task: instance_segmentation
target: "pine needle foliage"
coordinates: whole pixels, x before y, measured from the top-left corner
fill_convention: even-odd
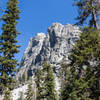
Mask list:
[[[37,82],[36,80],[37,86],[37,90],[38,88],[37,95],[37,100],[56,100],[56,94],[55,85],[55,81],[52,67],[51,66],[48,62],[49,61],[46,61],[44,62],[42,67],[44,67],[42,69],[38,69],[37,74]]]
[[[99,76],[100,70],[100,32],[97,30],[93,28],[84,28],[83,32],[81,33],[80,38],[77,42],[73,49],[72,50],[70,56],[71,63],[68,65],[66,66],[70,66],[70,74],[67,78],[66,84],[65,84],[63,89],[62,90],[62,100],[99,100],[100,90],[99,80],[100,80]]]
[[[88,25],[88,22],[90,27],[96,27],[94,28],[99,29],[98,21],[100,21],[100,1],[98,0],[74,0],[75,2],[75,6],[77,6],[78,10],[78,17],[76,19],[78,20],[77,24],[79,25],[83,25],[85,23],[86,25],[86,21]]]
[[[50,100],[56,100],[56,96],[55,85],[55,81],[53,73],[53,70],[51,66],[48,61],[47,61],[43,63],[43,67],[44,77],[44,86],[45,90],[44,91],[44,95],[45,99]]]
[[[17,60],[14,58],[15,54],[19,52],[18,48],[20,47],[17,44],[16,46],[17,40],[16,40],[18,33],[18,32],[16,28],[17,22],[17,21],[19,18],[19,12],[20,12],[17,5],[18,5],[18,0],[8,0],[7,5],[7,9],[6,7],[5,13],[2,17],[3,23],[4,21],[2,28],[2,33],[0,37],[0,87],[2,87],[2,90],[5,90],[6,86],[7,87],[10,89],[14,88],[12,87],[14,82],[15,82],[14,78],[16,70]]]
[[[43,93],[44,90],[43,85],[43,80],[42,71],[39,67],[37,70],[36,77],[36,82],[37,92],[36,99],[38,100],[42,100],[44,98]]]
[[[32,85],[33,86],[32,78],[30,78],[30,82],[29,82],[27,90],[25,94],[26,94],[26,96],[25,100],[33,100],[34,92]]]

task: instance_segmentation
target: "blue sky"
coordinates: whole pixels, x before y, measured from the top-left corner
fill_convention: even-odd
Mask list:
[[[21,11],[20,16],[20,20],[18,22],[18,27],[17,25],[18,30],[21,34],[18,37],[18,44],[21,45],[20,50],[21,51],[17,54],[16,58],[20,61],[24,53],[25,49],[26,49],[30,38],[34,36],[37,33],[42,32],[46,33],[48,28],[52,23],[57,22],[61,23],[62,24],[66,24],[68,23],[73,24],[77,21],[75,21],[76,14],[77,16],[77,12],[75,8],[75,7],[72,6],[74,0],[19,0],[20,4],[19,3],[19,7]],[[6,1],[4,0],[0,0],[2,3]]]

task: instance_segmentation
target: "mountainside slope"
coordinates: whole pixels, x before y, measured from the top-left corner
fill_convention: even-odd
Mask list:
[[[79,34],[80,32],[78,27],[76,26],[70,25],[72,24],[63,25],[59,23],[53,23],[48,29],[48,31],[46,35],[43,33],[39,33],[34,37],[30,39],[28,46],[26,49],[20,65],[21,67],[18,73],[17,74],[17,78],[20,77],[25,73],[29,76],[30,76],[36,71],[37,67],[40,67],[45,60],[48,59],[52,65],[55,73],[59,70],[60,64],[62,62],[63,58],[67,60],[68,62],[68,53],[72,48],[75,43],[75,41],[79,38]]]

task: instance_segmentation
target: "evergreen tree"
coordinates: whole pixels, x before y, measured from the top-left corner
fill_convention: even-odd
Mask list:
[[[33,85],[32,78],[30,78],[30,83],[29,81],[28,87],[26,93],[26,99],[24,100],[35,100],[33,99],[34,95],[34,91],[32,85]]]
[[[100,20],[99,15],[100,17],[100,1],[98,0],[75,0],[75,4],[78,8],[79,17],[78,15],[77,20],[78,20],[80,21],[76,24],[82,25],[84,22],[88,22],[89,20],[89,26],[94,27],[96,27],[96,29],[99,29],[98,22]]]
[[[36,100],[42,100],[43,98],[43,92],[44,88],[43,87],[43,80],[42,71],[39,67],[37,70],[36,77],[36,83],[37,91]]]
[[[55,83],[53,72],[53,70],[51,66],[47,60],[46,62],[44,62],[43,66],[43,70],[42,70],[44,74],[44,83],[43,81],[44,85],[44,89],[45,87],[44,94],[44,99],[49,100],[56,100],[56,96]]]
[[[66,85],[66,82],[70,72],[70,69],[68,65],[67,67],[67,65],[63,59],[63,63],[61,65],[60,74],[59,72],[60,76],[61,80],[60,78],[61,82],[61,87],[62,89],[65,83]]]
[[[86,21],[87,21],[88,19],[90,28],[85,28],[83,29],[79,39],[70,53],[71,53],[69,58],[70,58],[71,63],[68,65],[66,65],[66,70],[68,66],[70,67],[69,76],[66,76],[66,80],[64,85],[62,89],[61,87],[61,100],[99,100],[100,90],[100,81],[99,83],[100,77],[99,79],[100,73],[99,75],[100,71],[100,32],[96,29],[99,29],[98,24],[99,18],[98,20],[99,14],[100,4],[99,0],[77,0],[76,5],[77,7],[78,5],[79,14],[80,15],[76,18],[80,21],[76,24],[82,24]],[[91,26],[93,27],[95,28],[91,28]]]
[[[2,19],[4,23],[2,27],[2,33],[0,37],[0,87],[2,87],[1,91],[2,90],[6,90],[4,89],[6,88],[10,89],[8,90],[12,89],[12,86],[15,81],[14,80],[15,71],[16,71],[17,60],[14,58],[15,54],[19,52],[18,48],[20,47],[17,44],[16,46],[17,40],[16,40],[18,33],[16,28],[17,22],[17,21],[19,18],[19,12],[18,5],[17,7],[18,1],[16,0],[8,0],[7,7],[6,11],[5,9],[5,13],[2,17]]]
[[[80,77],[78,79],[77,74],[75,71],[73,73],[71,70],[67,70],[68,72],[67,71],[68,74],[66,78],[67,78],[67,79],[64,85],[63,84],[63,88],[61,88],[61,100],[91,100],[93,99],[89,98],[89,92],[87,91],[89,87],[88,84],[89,83],[85,81],[84,78]],[[68,66],[67,64],[66,66]]]
[[[86,82],[81,78],[77,78],[77,74],[75,70],[74,71],[73,67],[71,68],[70,64],[63,63],[61,66],[62,72],[63,72],[61,75],[62,76],[63,75],[64,76],[64,79],[63,78],[63,77],[60,77],[63,79],[62,81],[61,79],[61,94],[60,99],[63,100],[80,100],[79,97],[79,96],[83,90],[84,89],[88,87],[86,85],[88,84],[83,84]],[[86,99],[89,100],[85,94],[80,95],[82,96],[81,99],[84,100]],[[64,75],[63,73],[65,73]]]
[[[56,96],[55,83],[53,72],[53,70],[51,66],[48,62],[49,61],[46,61],[44,62],[42,67],[44,67],[42,69],[38,69],[37,72],[37,81],[36,82],[38,91],[37,89],[37,100],[56,100]]]
[[[68,81],[69,83],[69,79],[71,78],[70,74],[70,70],[69,67],[65,62],[64,60],[64,63],[61,64],[60,75],[61,80],[60,78],[61,82],[61,91],[59,92],[61,92],[60,96],[60,100],[67,100],[69,92],[68,91],[67,86],[69,89]],[[70,78],[68,77],[70,76]]]
[[[62,100],[99,100],[100,90],[99,82],[100,78],[99,79],[100,67],[100,32],[93,28],[85,28],[81,34],[80,38],[77,42],[73,49],[72,49],[70,57],[71,63],[69,66],[70,66],[70,71],[71,73],[69,78],[67,77],[68,78],[63,90],[62,91]]]

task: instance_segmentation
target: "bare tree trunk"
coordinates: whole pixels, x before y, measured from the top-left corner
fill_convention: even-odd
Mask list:
[[[97,22],[96,14],[94,8],[93,7],[92,16],[94,25],[94,27],[98,30],[99,30],[99,26]],[[93,2],[92,3],[92,8],[93,6],[94,7]]]
[[[94,27],[98,30],[99,30],[99,26],[97,22],[96,16],[94,11],[93,10],[92,15],[94,23],[93,21],[94,25]]]

